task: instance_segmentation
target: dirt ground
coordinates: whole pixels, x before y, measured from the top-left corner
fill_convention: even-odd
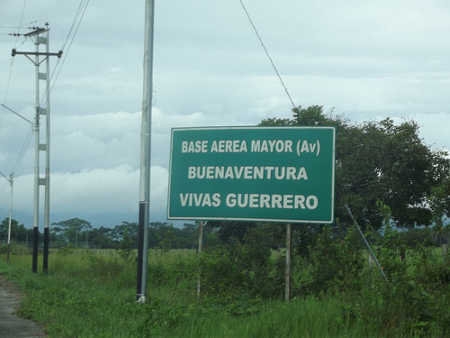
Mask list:
[[[20,318],[15,315],[14,312],[24,295],[19,290],[6,280],[0,276],[0,337],[4,338],[37,337],[45,337],[44,329],[32,321]]]

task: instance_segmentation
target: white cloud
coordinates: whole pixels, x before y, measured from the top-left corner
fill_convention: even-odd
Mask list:
[[[50,179],[51,194],[50,205],[51,212],[60,215],[72,215],[66,218],[75,217],[88,219],[89,215],[104,214],[109,216],[116,215],[130,215],[134,214],[136,219],[138,215],[139,193],[139,170],[126,165],[122,165],[114,168],[86,170],[78,172],[52,172]],[[153,165],[151,169],[151,194],[150,199],[151,211],[160,218],[165,216],[168,180],[168,169]],[[14,178],[14,211],[22,213],[31,213],[34,205],[34,195],[33,190],[34,174],[28,174]],[[9,208],[10,194],[1,194],[0,199],[1,203]],[[42,187],[40,193],[40,213],[43,214],[44,196]],[[9,188],[1,184],[0,189],[9,192]],[[57,222],[61,220],[52,218],[50,222]]]
[[[78,210],[82,210],[88,213],[100,212],[105,213],[120,213],[129,210],[137,211],[132,201],[137,199],[136,191],[139,173],[128,166],[124,165],[119,167],[104,169],[96,169],[74,173],[67,172],[63,173],[53,173],[51,177],[51,185],[53,190],[51,203],[52,207],[63,213]]]

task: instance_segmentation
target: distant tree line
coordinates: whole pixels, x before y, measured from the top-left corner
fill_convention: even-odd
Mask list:
[[[90,222],[79,218],[73,218],[51,224],[50,231],[50,246],[54,248],[65,246],[70,244],[76,247],[103,248],[116,248],[125,240],[134,243],[134,247],[137,248],[138,238],[138,224],[134,222],[122,222],[122,224],[111,227],[93,227]],[[198,245],[198,226],[193,223],[185,223],[181,229],[165,222],[151,222],[148,231],[148,238],[149,248],[165,248],[169,249],[186,248],[196,248]],[[11,241],[32,245],[33,233],[32,229],[27,229],[23,224],[19,224],[17,220],[13,219],[12,222]],[[9,218],[5,218],[0,225],[0,244],[7,242]],[[42,243],[44,234],[40,234],[40,242]]]
[[[77,247],[104,249],[117,249],[125,241],[130,242],[132,247],[137,248],[138,238],[138,225],[134,222],[124,222],[111,228],[105,227],[94,228],[89,222],[78,218],[74,218],[52,224],[50,235],[51,247],[57,248],[69,245]],[[246,235],[251,231],[258,233],[265,238],[264,242],[272,249],[278,249],[285,246],[285,234],[283,224],[242,222],[207,222],[204,228],[204,244],[210,244],[213,237],[223,243],[246,242]],[[187,223],[180,228],[164,222],[152,222],[149,226],[149,248],[157,248],[165,250],[174,249],[197,249],[199,237],[198,225],[194,223]],[[399,233],[404,243],[411,248],[423,243],[427,246],[439,245],[449,242],[450,225],[447,225],[443,232],[436,228],[431,229],[427,227],[420,228],[416,227],[408,229]],[[320,231],[320,226],[303,224],[293,227],[298,234],[297,250],[302,251],[313,243],[313,239]],[[25,244],[31,247],[33,238],[33,229],[27,229],[23,224],[19,224],[17,220],[13,219],[12,224],[11,238],[13,242]],[[0,224],[0,246],[7,243],[9,218],[5,218]],[[40,234],[39,243],[43,243],[43,234]],[[209,238],[210,233],[215,236]]]

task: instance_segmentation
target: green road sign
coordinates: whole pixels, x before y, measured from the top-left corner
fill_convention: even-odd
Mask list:
[[[234,127],[178,128],[172,129],[168,204],[168,219],[264,221],[311,223],[334,223],[335,150],[336,128],[331,126],[303,127]]]

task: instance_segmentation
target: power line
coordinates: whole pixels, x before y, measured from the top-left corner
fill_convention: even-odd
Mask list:
[[[16,162],[12,172],[16,172],[22,163],[26,150],[27,150],[32,138],[33,130],[33,129],[31,126],[30,129],[25,140],[23,145]]]
[[[31,127],[23,144],[20,152],[12,171],[13,173],[17,171],[21,164],[23,160],[26,151],[30,143],[31,139],[32,131],[32,127]],[[8,95],[12,74],[13,67],[14,63],[14,57],[11,58],[10,68],[5,93],[4,102],[6,103]],[[18,29],[20,34],[20,29],[22,26],[23,19],[27,3],[27,0],[25,0],[23,6],[19,24]],[[2,106],[3,107],[0,119],[0,133],[3,125],[3,118],[5,109],[3,104]],[[19,34],[18,34],[15,40],[14,48],[18,47],[17,46]],[[0,189],[0,195],[4,190],[5,189]],[[21,43],[23,44],[26,39]]]
[[[68,50],[64,55],[63,61],[60,63],[59,57],[51,77],[52,84],[50,90],[51,91],[59,75],[68,53],[78,31],[80,25],[84,16],[90,0],[81,0],[68,34],[64,42],[63,47],[64,48],[70,39]],[[23,160],[26,151],[30,143],[33,130],[31,128],[27,135],[20,151],[16,162],[13,169],[13,173],[19,168]],[[18,29],[18,33],[10,34],[16,37],[15,48],[17,47],[18,39],[21,36],[20,31],[27,3],[27,1],[25,0],[21,15],[20,22]],[[14,57],[11,60],[9,76],[8,77],[4,100],[4,103],[6,103],[10,86],[14,61]],[[2,127],[4,113],[5,109],[2,109],[0,120],[0,132]],[[47,88],[42,98],[46,97]],[[27,40],[27,36],[21,44],[22,45]]]
[[[84,17],[87,8],[89,4],[90,0],[81,0],[80,4],[76,13],[70,29],[62,48],[63,51],[75,27],[75,31],[72,36],[68,47],[64,54],[62,61],[59,58],[56,64],[50,80],[52,83],[50,90],[51,92],[53,88],[64,64],[76,35],[78,31],[80,25]]]
[[[265,51],[265,52],[271,63],[273,68],[275,71],[293,107],[295,108],[296,106],[283,80],[276,67],[274,62],[269,53],[261,37],[258,32],[258,31],[249,14],[242,0],[239,0],[255,32],[261,44]]]
[[[15,58],[11,57],[10,69],[8,77],[4,100],[3,102],[6,103],[8,95],[11,79],[13,66],[14,64],[14,59]],[[19,32],[22,25],[22,23],[27,2],[27,0],[25,0],[23,6],[19,24]],[[2,113],[0,119],[0,130],[1,132],[3,122],[3,118],[4,110],[2,110]],[[17,36],[15,43],[15,48],[17,47],[18,37],[20,36]]]

